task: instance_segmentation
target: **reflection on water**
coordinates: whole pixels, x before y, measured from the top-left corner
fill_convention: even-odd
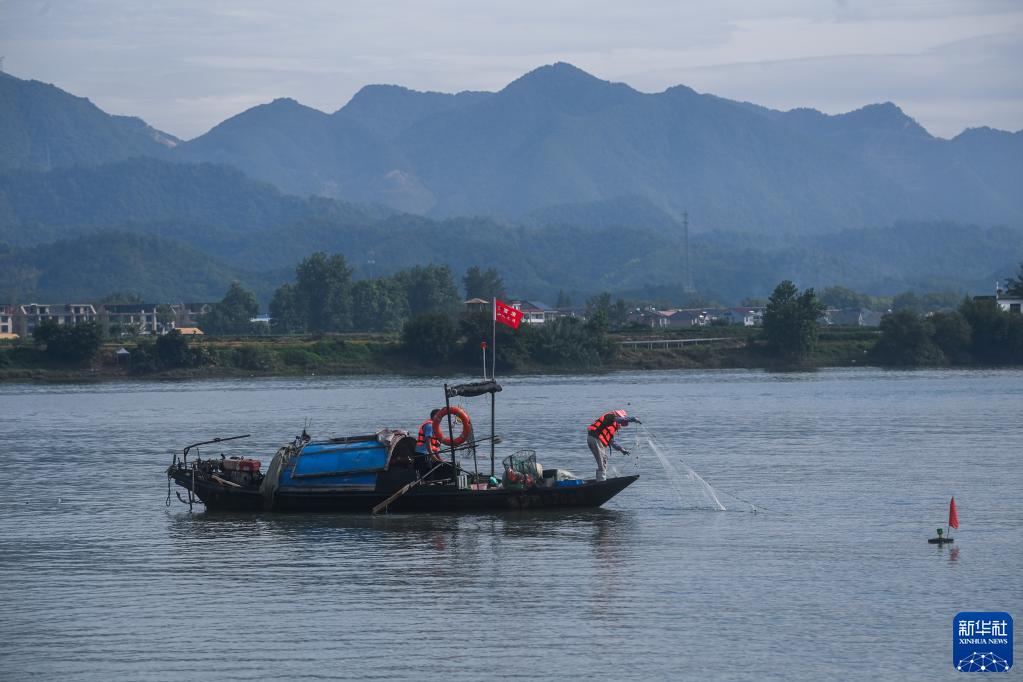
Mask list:
[[[252,432],[236,453],[264,459],[306,424],[317,438],[392,426],[412,429],[441,397],[438,381],[370,377],[49,386],[0,385],[0,432],[6,434],[0,496],[0,677],[97,680],[210,676],[228,678],[374,677],[458,680],[495,676],[640,679],[765,677],[807,679],[856,677],[857,670],[912,669],[928,679],[947,671],[948,622],[957,609],[972,606],[1019,611],[1023,594],[1016,572],[1023,557],[1019,406],[1023,401],[1022,372],[897,372],[833,370],[791,374],[737,371],[514,378],[498,400],[498,429],[507,451],[534,448],[543,464],[589,473],[593,466],[583,430],[593,417],[622,400],[656,436],[666,459],[683,458],[717,487],[777,512],[724,514],[684,508],[664,471],[638,439],[632,457],[611,460],[624,474],[639,472],[642,478],[603,509],[476,515],[340,516],[190,513],[176,499],[166,508],[163,472],[175,448],[212,436]],[[925,540],[941,520],[954,493],[962,526],[952,547],[932,548]],[[786,651],[814,651],[797,669],[786,663]],[[900,645],[896,650],[880,633],[898,621]],[[954,605],[933,595],[955,594]]]

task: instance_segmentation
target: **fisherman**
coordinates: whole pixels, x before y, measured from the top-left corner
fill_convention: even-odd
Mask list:
[[[431,410],[430,418],[422,423],[419,430],[415,450],[418,455],[431,456],[436,456],[440,449],[440,444],[433,432],[433,419],[440,410],[440,408]]]
[[[625,410],[617,409],[603,414],[588,426],[587,443],[597,462],[596,481],[606,481],[607,460],[611,447],[624,455],[628,455],[629,451],[615,443],[613,439],[618,429],[627,425],[632,422],[641,423],[637,418],[628,416]]]
[[[424,421],[420,427],[416,443],[414,463],[418,475],[432,481],[454,479],[460,470],[453,467],[451,463],[444,460],[440,453],[441,442],[435,434],[433,421],[441,410],[436,408],[430,412],[430,419]]]

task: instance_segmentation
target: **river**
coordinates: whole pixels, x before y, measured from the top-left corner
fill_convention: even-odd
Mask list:
[[[642,477],[601,510],[454,516],[328,516],[214,515],[167,500],[165,470],[175,449],[207,437],[251,433],[237,450],[264,460],[305,426],[316,437],[364,432],[385,426],[415,428],[442,396],[439,380],[380,377],[112,383],[93,385],[0,384],[0,427],[3,469],[0,475],[0,679],[480,679],[494,676],[571,679],[951,679],[951,620],[958,611],[1006,611],[1023,617],[1023,371],[884,371],[864,368],[783,374],[756,371],[656,372],[507,378],[498,400],[499,455],[534,448],[542,464],[594,475],[584,426],[606,409],[624,407],[644,421],[618,436],[633,455],[611,459],[619,471]],[[679,495],[640,433],[653,433],[671,462],[683,459],[719,491],[729,511],[711,511],[691,485]],[[945,521],[954,494],[961,524],[954,547],[939,547],[925,542]],[[468,401],[478,429],[488,429],[489,409]],[[758,505],[757,514],[733,495]]]

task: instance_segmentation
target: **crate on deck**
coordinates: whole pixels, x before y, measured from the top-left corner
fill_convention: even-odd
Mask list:
[[[233,471],[256,472],[260,471],[261,467],[261,461],[253,459],[234,457],[222,459],[221,464],[224,471]]]
[[[503,484],[505,488],[515,489],[530,488],[542,481],[543,475],[543,470],[536,460],[535,450],[520,450],[501,461],[504,467]]]

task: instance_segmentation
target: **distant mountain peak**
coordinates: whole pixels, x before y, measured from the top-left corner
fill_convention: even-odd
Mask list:
[[[306,110],[311,108],[302,104],[293,98],[287,97],[274,98],[271,102],[261,105],[257,105],[257,108],[262,107],[283,110],[295,110],[302,109]]]
[[[306,106],[291,98],[276,98],[271,101],[254,105],[221,122],[214,129],[223,127],[225,123],[297,114],[305,112],[315,112],[326,115],[319,111]]]
[[[532,70],[507,85],[505,90],[534,86],[577,84],[600,85],[610,85],[609,81],[604,81],[573,65],[566,62],[555,62]]]
[[[1014,133],[998,129],[988,126],[981,126],[977,127],[970,127],[966,128],[953,139],[966,138],[970,137],[979,139],[986,138],[993,138],[1007,136],[1019,135],[1021,131]]]
[[[427,117],[491,97],[493,93],[464,91],[456,94],[427,91],[419,91],[396,85],[384,84],[371,84],[363,87],[341,108],[332,114],[333,119],[353,121],[387,140],[393,139],[410,126]]]
[[[572,110],[584,111],[592,108],[598,110],[605,105],[613,104],[630,95],[640,94],[626,84],[607,81],[596,77],[566,62],[557,62],[533,70],[513,81],[497,94],[501,96],[523,98],[545,102]]]
[[[525,74],[522,78],[526,78],[543,74],[554,74],[561,76],[581,77],[590,79],[599,80],[594,76],[570,63],[561,61],[550,64],[540,66]]]
[[[328,115],[323,112],[305,105],[291,98],[276,98],[270,102],[259,104],[249,108],[222,122],[209,131],[207,135],[215,131],[229,130],[240,125],[256,124],[261,125],[278,125],[286,121],[296,122],[305,121],[311,118],[327,117]]]
[[[404,86],[393,84],[367,84],[360,88],[352,98],[349,103],[369,97],[393,95],[402,95],[417,92]]]
[[[912,118],[903,112],[901,108],[889,101],[880,103],[870,104],[853,111],[837,116],[836,118],[852,123],[858,127],[882,130],[913,132],[919,133],[930,137],[929,133]]]
[[[418,91],[403,86],[391,84],[370,84],[362,87],[356,93],[343,107],[335,111],[333,115],[356,115],[360,112],[373,112],[369,115],[379,115],[381,108],[397,108],[411,106],[424,101],[429,101],[435,104],[449,100],[454,100],[459,95],[429,91]]]
[[[664,93],[679,96],[698,96],[699,94],[697,91],[690,87],[682,84],[676,84],[665,89]]]

